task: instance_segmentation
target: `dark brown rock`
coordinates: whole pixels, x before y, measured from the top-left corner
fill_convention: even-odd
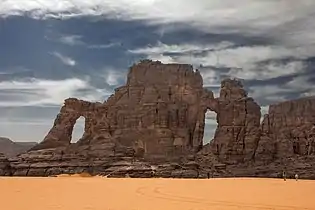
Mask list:
[[[296,100],[284,102],[270,106],[268,114],[264,116],[264,119],[261,126],[261,135],[259,145],[256,152],[255,159],[258,161],[271,161],[280,158],[299,156],[310,156],[315,155],[315,98],[305,98]]]
[[[180,153],[199,150],[202,146],[204,119],[204,111],[201,106],[202,101],[201,97],[204,93],[201,75],[198,71],[194,72],[192,66],[188,65],[174,64],[162,64],[159,62],[144,61],[130,68],[126,85],[116,89],[114,94],[103,104],[97,103],[92,103],[75,99],[67,99],[56,119],[52,128],[42,143],[32,149],[34,150],[47,148],[66,147],[70,145],[71,137],[74,125],[77,119],[82,115],[85,119],[85,131],[83,136],[79,142],[80,145],[90,145],[89,150],[94,151],[99,149],[101,144],[103,150],[111,150],[118,145],[134,148],[135,152],[139,157],[147,154],[151,156],[157,155],[163,156],[176,155]]]
[[[4,154],[0,153],[0,176],[7,176],[11,174],[11,170],[10,163],[7,158]]]
[[[101,175],[109,177],[160,177],[197,178],[218,177],[246,176],[279,177],[284,169],[289,174],[300,173],[302,178],[315,178],[315,150],[314,146],[315,130],[315,98],[309,98],[286,102],[271,106],[268,114],[260,125],[261,114],[259,105],[249,97],[240,81],[228,79],[222,81],[220,94],[219,98],[214,98],[213,93],[203,88],[202,79],[199,72],[193,70],[192,66],[180,64],[166,64],[145,60],[130,68],[127,79],[126,85],[116,89],[114,94],[103,103],[93,103],[72,98],[67,99],[56,118],[52,128],[42,142],[28,152],[10,160],[4,159],[0,164],[5,165],[5,170],[16,176],[54,176],[60,174],[88,173],[94,175]],[[205,146],[202,146],[205,121],[205,114],[208,109],[217,114],[217,127],[213,141]],[[82,115],[85,119],[85,129],[82,138],[75,144],[71,143],[72,133],[75,122]]]
[[[257,145],[259,141],[260,131],[260,107],[252,98],[248,97],[246,92],[240,82],[236,80],[227,79],[222,82],[221,86],[220,97],[216,99],[217,101],[216,109],[218,126],[217,127],[213,141],[211,142],[212,152],[217,155],[221,161],[227,161],[232,163],[251,160],[254,156]]]

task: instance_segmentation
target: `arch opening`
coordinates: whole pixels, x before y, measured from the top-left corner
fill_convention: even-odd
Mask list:
[[[216,119],[217,115],[214,111],[208,110],[207,111],[205,114],[205,125],[204,129],[203,144],[204,145],[210,142],[214,137],[216,128],[217,128],[217,121]]]
[[[73,128],[71,141],[70,142],[71,144],[75,143],[82,137],[84,133],[85,123],[85,118],[82,116],[77,119],[75,124]]]

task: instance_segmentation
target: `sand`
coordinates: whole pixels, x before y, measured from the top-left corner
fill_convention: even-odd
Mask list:
[[[284,181],[280,179],[241,179],[241,178],[198,180],[170,179],[117,179],[97,177],[66,177],[34,178],[0,178],[0,209],[3,210],[261,210],[265,209],[276,210],[315,210],[315,181],[299,180],[300,181],[290,180]]]

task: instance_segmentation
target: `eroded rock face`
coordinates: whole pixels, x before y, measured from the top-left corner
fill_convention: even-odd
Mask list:
[[[4,154],[0,153],[0,176],[7,176],[11,175],[11,172],[10,163],[7,158]]]
[[[296,100],[284,102],[270,106],[268,114],[264,116],[264,119],[261,126],[261,135],[259,145],[257,149],[255,159],[265,161],[271,161],[275,159],[280,158],[299,156],[306,156],[315,155],[315,98],[304,98]]]
[[[101,113],[103,113],[103,108],[101,103],[93,103],[81,100],[74,98],[70,98],[65,100],[64,104],[60,111],[55,120],[52,128],[44,139],[39,145],[35,146],[32,150],[36,150],[41,149],[62,147],[69,146],[72,138],[73,129],[77,119],[82,116],[85,118],[85,125],[84,134],[82,140],[94,135],[95,137],[99,130],[99,123],[98,122],[102,121],[102,124],[108,125],[106,120]]]
[[[218,155],[221,161],[233,162],[237,162],[251,160],[254,156],[257,145],[259,141],[260,129],[260,107],[252,98],[248,97],[246,92],[244,89],[242,84],[237,80],[225,79],[227,80],[222,81],[221,86],[220,97],[216,99],[217,103],[215,110],[217,114],[217,122],[218,124],[213,141],[211,142],[212,152],[217,155]]]
[[[54,123],[53,127],[45,138],[43,142],[33,149],[64,147],[70,145],[71,137],[74,125],[77,119],[82,115],[85,119],[85,131],[83,136],[79,141],[79,145],[89,145],[92,147],[97,147],[105,141],[112,142],[111,146],[114,147],[118,145],[134,148],[136,153],[140,155],[156,155],[169,156],[199,150],[202,146],[204,123],[204,114],[205,110],[202,106],[204,93],[202,78],[199,72],[193,70],[192,66],[179,64],[163,64],[159,62],[143,61],[138,64],[131,67],[127,79],[126,85],[116,89],[114,94],[104,103],[92,103],[71,98],[66,100]],[[212,92],[206,92],[207,97],[213,97]]]
[[[265,116],[261,126],[260,121],[261,115],[259,106],[253,99],[249,97],[240,81],[228,79],[222,81],[220,94],[219,98],[214,98],[213,93],[203,88],[201,75],[189,65],[177,64],[165,64],[145,60],[130,68],[125,85],[116,89],[114,94],[103,103],[93,103],[72,98],[67,99],[56,118],[53,126],[43,141],[29,152],[21,155],[11,161],[8,167],[6,159],[0,159],[0,176],[1,174],[1,164],[6,166],[5,173],[9,172],[15,176],[49,176],[64,173],[79,173],[83,172],[116,177],[169,177],[204,178],[209,175],[217,177],[240,176],[251,176],[276,177],[282,174],[282,166],[286,165],[289,174],[299,172],[303,178],[314,178],[315,140],[315,99],[311,98],[292,101],[270,106],[269,114]],[[207,110],[216,111],[218,124],[213,141],[206,146],[202,147],[205,121],[205,114]],[[85,129],[82,138],[75,144],[70,143],[75,122],[80,117],[85,117]]]

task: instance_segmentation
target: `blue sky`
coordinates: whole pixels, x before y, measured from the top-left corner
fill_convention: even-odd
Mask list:
[[[93,101],[103,101],[112,93],[113,89],[124,83],[128,67],[142,58],[160,60],[165,63],[190,63],[197,67],[204,65],[200,70],[204,79],[204,85],[218,95],[220,80],[226,77],[234,77],[242,79],[249,93],[262,107],[263,114],[268,109],[268,105],[286,100],[315,95],[315,73],[314,69],[315,57],[315,2],[311,0],[292,1],[258,0],[221,1],[217,0],[101,0],[1,0],[0,5],[0,136],[5,136],[17,141],[41,141],[50,128],[65,98],[72,97]],[[210,141],[216,125],[214,113],[207,113],[205,141]],[[79,138],[83,124],[81,120],[74,133],[74,139]]]

